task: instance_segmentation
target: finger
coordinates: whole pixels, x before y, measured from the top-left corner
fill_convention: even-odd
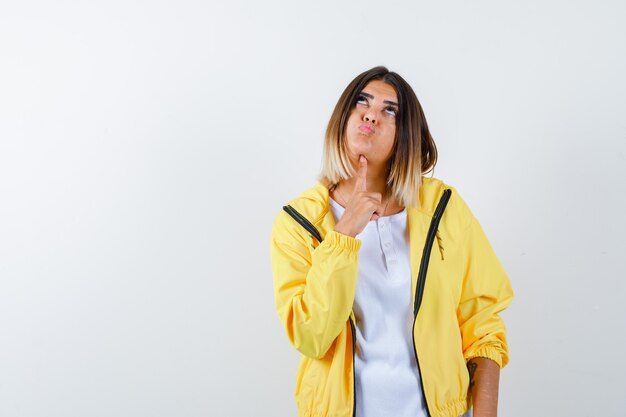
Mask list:
[[[364,155],[359,155],[359,168],[357,172],[357,180],[355,186],[355,191],[367,191],[367,187],[366,183],[367,179],[366,177],[367,171],[367,160]]]
[[[375,192],[371,192],[367,194],[375,201],[372,201],[376,204],[377,204],[380,206],[382,202],[382,193]]]
[[[376,209],[373,214],[372,217],[376,216],[376,219],[380,219],[385,213],[385,207],[381,204],[380,197],[380,193],[372,193],[375,194],[379,194],[374,196],[376,202],[374,206]]]

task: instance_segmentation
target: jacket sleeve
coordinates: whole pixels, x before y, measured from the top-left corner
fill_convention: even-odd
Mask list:
[[[280,320],[292,345],[305,356],[316,358],[323,357],[335,339],[344,328],[351,312],[355,294],[358,265],[358,252],[362,242],[354,237],[344,235],[332,230],[327,233],[323,241],[314,250],[311,256],[311,239],[305,242],[300,234],[294,232],[287,222],[293,222],[299,227],[286,213],[281,213],[273,225],[270,246],[275,304]]]
[[[509,305],[513,298],[513,293],[509,279],[487,238],[479,222],[470,212],[470,220],[463,248],[463,265],[465,270],[461,297],[457,313],[462,339],[464,357],[466,362],[475,357],[483,357],[495,361],[500,367],[504,367],[508,362],[508,348],[504,323],[499,313]]]

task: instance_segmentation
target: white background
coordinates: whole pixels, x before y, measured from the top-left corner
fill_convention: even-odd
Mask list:
[[[516,298],[505,314],[512,358],[501,377],[500,413],[504,416],[614,416],[626,414],[625,262],[626,244],[626,82],[626,5],[621,1],[477,1],[469,2],[273,1],[252,2],[162,1],[3,1],[0,7],[0,417],[146,416],[295,416],[293,393],[298,352],[290,346],[275,312],[269,254],[270,225],[285,203],[313,184],[321,164],[323,132],[336,100],[351,78],[379,63],[402,75],[417,92],[441,155],[434,176],[456,187],[477,216],[512,280]]]

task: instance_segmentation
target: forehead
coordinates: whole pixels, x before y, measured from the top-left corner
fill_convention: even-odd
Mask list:
[[[393,86],[384,82],[380,80],[373,80],[368,83],[363,89],[362,91],[369,94],[373,95],[375,99],[383,101],[386,100],[396,102],[398,101],[396,92]]]

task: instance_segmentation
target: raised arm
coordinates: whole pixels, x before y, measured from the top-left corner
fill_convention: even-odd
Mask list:
[[[276,310],[290,342],[299,351],[306,356],[314,358],[323,357],[337,336],[345,326],[350,315],[355,295],[358,266],[358,252],[362,241],[331,230],[314,250],[312,256],[308,246],[311,242],[304,242],[302,237],[293,232],[290,226],[293,221],[281,213],[274,224],[271,241],[271,259]]]

